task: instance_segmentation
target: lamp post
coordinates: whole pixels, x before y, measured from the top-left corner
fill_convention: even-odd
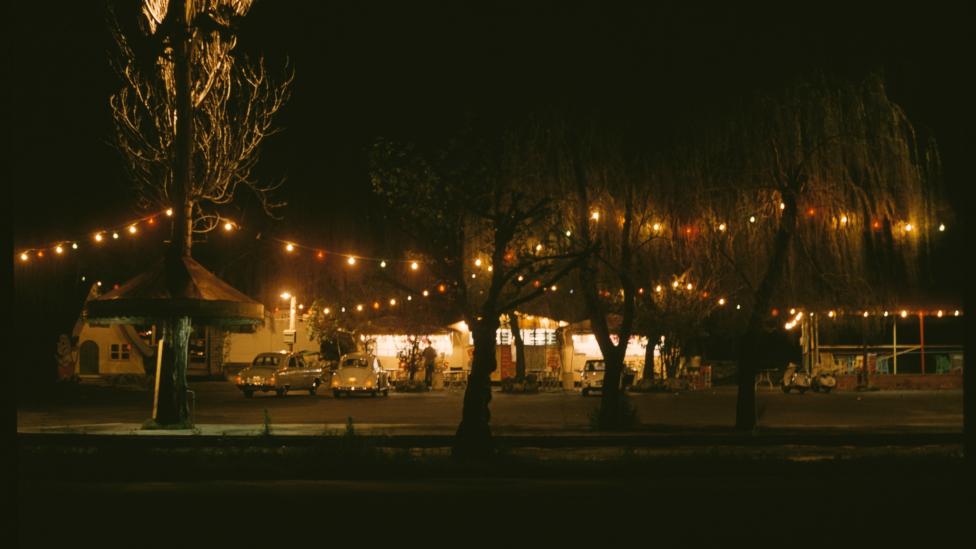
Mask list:
[[[284,340],[288,347],[289,352],[293,352],[293,347],[296,340],[295,319],[296,321],[296,297],[288,292],[284,292],[280,295],[282,299],[290,300],[289,313],[289,322],[288,329],[283,331]]]

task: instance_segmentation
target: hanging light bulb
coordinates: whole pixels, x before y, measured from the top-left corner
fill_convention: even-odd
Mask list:
[[[475,265],[475,266],[479,267],[482,265],[482,261],[479,257],[478,259],[476,259],[474,263]]]
[[[941,318],[942,316],[943,318],[943,312],[942,310],[938,310],[937,313],[937,317]]]
[[[347,259],[347,264],[350,265],[355,265],[356,263],[356,258],[353,256],[349,256]]]
[[[294,244],[290,243],[287,243],[285,248],[288,252],[292,252],[296,249],[295,248]]]
[[[569,230],[565,231],[565,235],[568,237],[570,237],[572,233],[570,232],[572,231]]]
[[[63,249],[61,245],[57,245],[55,249],[56,253],[60,255],[61,254],[63,253]]]
[[[910,223],[906,223],[904,228],[906,232],[911,232],[913,229],[913,225]]]
[[[229,232],[229,231],[233,230],[234,226],[233,222],[228,221],[224,223],[224,230]]]
[[[94,237],[95,241],[97,242],[101,242],[103,239],[103,237],[101,233],[96,233]]]
[[[598,221],[600,217],[600,215],[598,211],[593,211],[591,214],[591,219],[595,221]]]
[[[118,233],[117,232],[113,232],[112,237],[114,239],[118,239],[119,237]]]
[[[413,261],[410,266],[411,270],[417,270],[419,269],[419,265],[417,261]]]
[[[487,268],[487,269],[489,272],[493,272],[493,266],[489,265]]]
[[[557,291],[557,287],[556,285],[552,285],[550,288],[550,290],[554,292]]]
[[[686,289],[690,291],[691,289],[692,291],[693,287],[692,283],[688,283],[686,286]]]
[[[828,313],[828,317],[833,318],[835,317],[835,311],[831,310]]]
[[[889,312],[888,311],[884,311],[883,314],[884,317],[888,317],[889,316]]]
[[[524,277],[523,275],[519,275],[517,278],[517,281],[521,282],[524,281]]]
[[[172,208],[168,208],[167,210],[166,208],[165,214],[168,216],[172,216],[173,214],[173,210]]]
[[[326,307],[323,310],[323,311],[325,315],[329,315],[330,313],[330,308]]]
[[[756,221],[756,217],[754,216],[750,216],[749,218],[749,222],[751,223],[755,223]]]
[[[940,224],[938,228],[938,229],[940,232],[944,232],[946,228],[945,224]]]
[[[869,312],[868,311],[864,311],[863,313],[863,317],[866,318],[869,316]]]
[[[784,202],[780,202],[779,207],[780,210],[784,210],[785,208],[785,204]]]
[[[389,301],[390,306],[395,306],[397,302],[398,301],[394,298],[391,298]]]
[[[20,259],[25,262],[29,260],[29,255],[25,252],[24,252],[20,254]]]
[[[538,252],[542,250],[543,249],[543,245],[541,244],[537,244],[535,248],[535,251]]]
[[[76,243],[72,243],[72,249],[77,250],[78,248],[78,244]]]
[[[741,310],[741,304],[737,304],[736,306],[736,310]]]
[[[960,317],[960,312],[959,310],[955,310],[954,312],[954,316],[958,317],[959,315]]]
[[[321,260],[325,258],[325,254],[323,251],[319,250],[316,254],[317,259]]]
[[[908,314],[908,312],[907,310],[903,310],[900,312],[900,316],[903,318],[907,318]]]
[[[678,288],[679,284],[679,283],[676,279],[672,284],[673,288]]]
[[[660,232],[660,231],[662,227],[660,223],[654,223],[652,227],[655,232]]]
[[[723,298],[721,298],[718,301],[718,303],[720,306],[724,306],[726,302],[727,301]]]
[[[136,225],[133,224],[128,227],[128,232],[131,234],[136,234],[137,230],[137,229]]]
[[[380,262],[380,267],[382,268],[386,268],[387,264],[385,260],[384,260]]]
[[[412,295],[408,295],[407,297],[407,301],[412,301]]]
[[[721,223],[718,227],[719,231],[723,232],[725,231],[727,227],[725,223]]]
[[[660,293],[663,291],[663,286],[659,284],[655,288],[655,292]]]
[[[425,289],[426,290],[423,290],[422,294],[424,297],[428,297],[429,295],[429,291]]]
[[[356,307],[356,310],[361,312],[363,310],[363,306],[362,304],[358,304]]]

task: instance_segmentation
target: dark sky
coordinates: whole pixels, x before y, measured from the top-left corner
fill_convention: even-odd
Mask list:
[[[242,32],[240,49],[266,53],[273,68],[289,58],[296,73],[293,98],[279,119],[285,131],[268,142],[259,172],[263,178],[288,177],[281,195],[290,204],[272,230],[280,235],[300,231],[330,244],[370,211],[363,148],[375,135],[422,135],[469,112],[515,119],[538,108],[558,104],[647,121],[650,129],[665,119],[678,124],[683,114],[815,68],[856,76],[871,68],[884,68],[893,94],[919,126],[932,130],[943,147],[950,186],[956,183],[962,133],[956,112],[964,93],[955,80],[965,68],[958,63],[968,14],[957,8],[904,8],[885,3],[855,7],[829,3],[695,6],[685,1],[640,8],[594,4],[567,8],[562,2],[413,3],[264,1],[255,6]],[[11,28],[13,165],[13,220],[16,245],[28,245],[130,219],[136,213],[120,162],[108,142],[110,125],[107,101],[115,83],[107,61],[111,50],[102,2],[22,2],[14,7]]]

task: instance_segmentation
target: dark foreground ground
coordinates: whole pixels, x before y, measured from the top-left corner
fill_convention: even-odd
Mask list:
[[[648,462],[638,471],[603,476],[594,470],[563,470],[553,475],[491,475],[382,479],[171,481],[123,481],[105,482],[23,479],[19,481],[19,546],[34,547],[172,546],[191,547],[329,546],[339,542],[370,546],[514,546],[563,544],[608,547],[625,542],[651,546],[662,543],[686,545],[795,544],[911,543],[926,547],[966,546],[972,530],[973,502],[959,459],[931,456],[876,459],[850,462],[706,463]]]

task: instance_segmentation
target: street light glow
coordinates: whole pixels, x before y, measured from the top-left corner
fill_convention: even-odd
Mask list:
[[[291,298],[292,297],[290,293],[286,291],[281,294],[280,295],[281,298],[287,300]]]

